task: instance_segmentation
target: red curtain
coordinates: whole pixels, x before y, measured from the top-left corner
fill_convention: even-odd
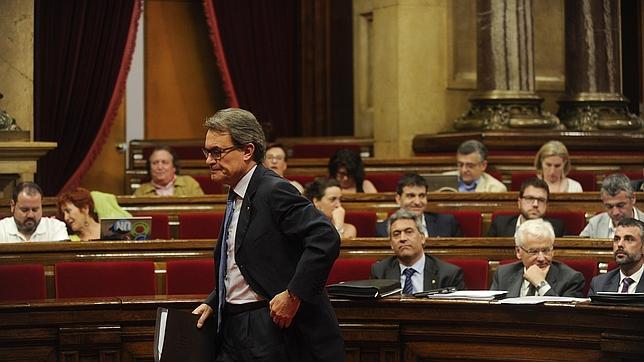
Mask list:
[[[134,45],[137,24],[141,11],[141,0],[69,0],[63,1],[35,0],[34,61],[34,139],[40,141],[55,141],[59,146],[39,161],[36,179],[47,195],[53,195],[76,186],[95,160],[107,138],[119,105],[122,99]]]
[[[298,134],[297,110],[298,98],[297,90],[298,72],[298,36],[299,6],[297,0],[204,0],[205,15],[209,26],[217,63],[221,73],[230,106],[243,108],[253,112],[266,129],[268,138],[272,135],[276,137],[293,136]]]

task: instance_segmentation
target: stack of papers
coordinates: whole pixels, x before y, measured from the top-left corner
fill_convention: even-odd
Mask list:
[[[590,300],[586,298],[563,297],[553,296],[527,296],[525,297],[508,298],[499,301],[500,304],[538,304],[548,302],[568,303],[587,302]]]
[[[446,293],[426,295],[428,299],[463,299],[468,300],[489,301],[497,299],[504,297],[507,293],[507,291],[481,290],[463,290],[450,293]]]

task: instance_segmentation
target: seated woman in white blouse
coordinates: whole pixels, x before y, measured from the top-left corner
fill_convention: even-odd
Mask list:
[[[580,183],[572,179],[567,177],[571,167],[568,151],[564,144],[558,141],[549,141],[541,147],[536,156],[534,164],[536,171],[538,177],[544,180],[548,184],[550,193],[579,192],[584,192]]]

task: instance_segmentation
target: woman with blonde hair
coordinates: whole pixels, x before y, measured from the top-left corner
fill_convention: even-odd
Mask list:
[[[534,165],[538,177],[544,180],[548,184],[550,193],[577,192],[584,192],[580,183],[568,177],[567,176],[571,168],[570,160],[568,151],[564,144],[558,141],[549,141],[542,146],[536,155]]]

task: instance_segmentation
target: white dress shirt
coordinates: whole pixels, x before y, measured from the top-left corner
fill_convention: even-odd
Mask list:
[[[244,197],[251,178],[257,166],[255,165],[237,184],[233,190],[237,196],[234,203],[234,209],[231,221],[228,227],[227,252],[227,272],[225,280],[226,294],[226,302],[234,304],[243,304],[263,300],[264,298],[253,291],[245,280],[235,260],[235,242],[237,226]]]
[[[415,272],[412,276],[412,284],[414,293],[424,291],[424,274],[425,260],[425,256],[423,253],[421,257],[417,262],[410,266],[406,266],[399,263],[400,267],[400,277],[401,287],[404,286],[406,277],[403,273],[405,269],[410,268],[414,269]]]
[[[634,280],[629,286],[628,290],[628,294],[634,294],[643,274],[644,270],[644,265],[642,266],[641,266],[639,270],[631,275],[629,277]],[[623,274],[623,273],[620,269],[620,281],[619,283],[617,292],[621,292],[623,285],[623,281],[627,276]]]

